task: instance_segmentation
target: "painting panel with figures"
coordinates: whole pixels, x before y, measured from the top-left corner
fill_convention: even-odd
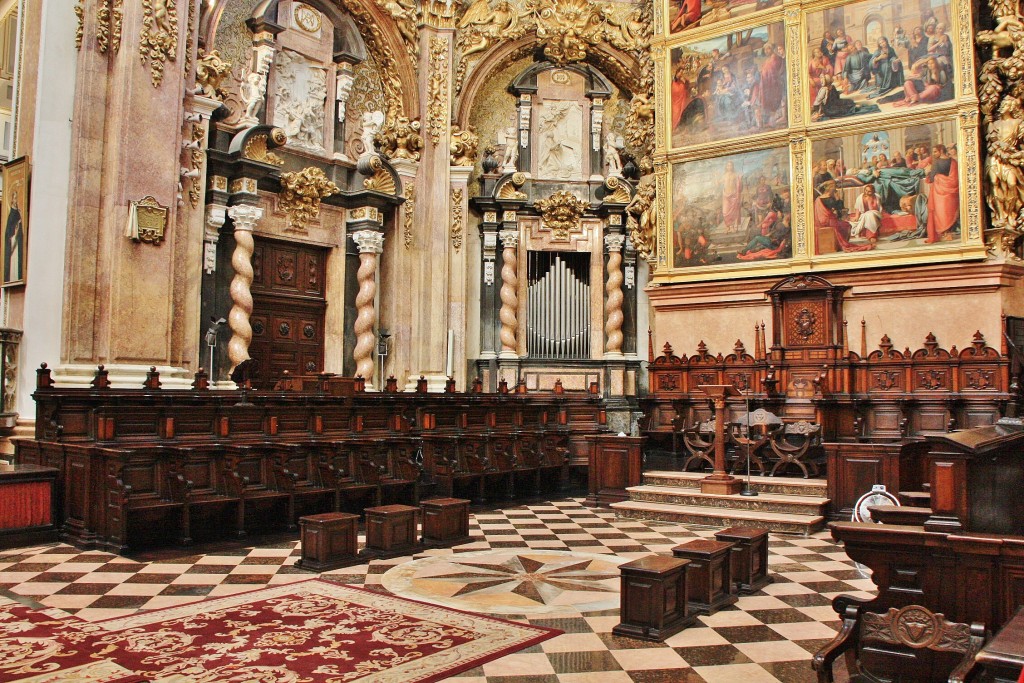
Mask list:
[[[790,159],[788,146],[674,164],[672,173],[673,267],[680,268],[783,260],[792,256],[790,170]]]
[[[784,129],[788,124],[786,61],[784,27],[781,21],[735,32],[672,49],[671,60],[671,138],[674,148]]]
[[[958,156],[956,127],[951,121],[888,129],[881,129],[812,142],[813,222],[816,254],[888,251],[960,241],[960,163]]]
[[[691,28],[706,26],[722,21],[747,16],[753,13],[782,5],[782,0],[669,0],[667,13],[669,34],[675,34]]]
[[[955,91],[955,70],[951,20],[952,10],[949,0],[894,0],[889,3],[859,2],[809,13],[806,18],[808,63],[805,75],[812,122],[824,121],[860,115],[905,111],[953,99]]]

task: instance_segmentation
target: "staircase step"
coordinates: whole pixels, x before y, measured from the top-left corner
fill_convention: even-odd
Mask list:
[[[760,493],[765,493],[804,496],[819,497],[827,497],[827,483],[825,479],[809,479],[782,477],[750,476],[751,488]],[[696,472],[662,471],[652,470],[643,473],[643,483],[647,485],[693,489],[699,489],[701,480],[707,476],[709,472]]]
[[[744,526],[767,529],[774,532],[808,535],[824,528],[825,520],[823,516],[799,515],[758,510],[726,509],[700,506],[680,505],[630,500],[610,504],[619,516],[624,517],[673,522],[715,527]]]
[[[630,500],[690,506],[737,510],[752,510],[799,515],[822,516],[829,501],[825,497],[800,496],[772,493],[760,493],[756,496],[705,494],[696,489],[667,486],[642,485],[627,488]]]

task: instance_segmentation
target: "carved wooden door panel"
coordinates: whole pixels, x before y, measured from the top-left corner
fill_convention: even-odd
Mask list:
[[[308,375],[323,372],[324,344],[324,325],[326,305],[324,284],[327,249],[292,243],[286,243],[257,238],[253,256],[254,278],[252,288],[254,308],[251,320],[254,335],[248,353],[260,364],[257,385],[261,388],[271,388],[285,370],[294,375]]]

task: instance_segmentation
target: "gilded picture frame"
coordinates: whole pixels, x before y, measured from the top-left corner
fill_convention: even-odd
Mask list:
[[[26,155],[3,165],[3,192],[0,207],[0,219],[4,228],[3,255],[3,274],[0,286],[7,288],[21,286],[26,283],[27,255],[27,247],[29,220],[30,160]]]
[[[984,258],[977,96],[973,52],[973,30],[970,0],[941,0],[935,18],[921,16],[940,36],[943,76],[885,81],[884,75],[908,58],[906,26],[921,50],[921,36],[913,36],[913,25],[901,26],[900,45],[868,78],[861,74],[863,93],[840,95],[878,104],[845,116],[815,116],[810,58],[821,39],[810,40],[824,21],[841,22],[857,35],[872,30],[876,47],[888,30],[895,36],[896,26],[920,7],[903,1],[875,10],[890,14],[882,21],[866,10],[865,0],[815,0],[768,8],[739,19],[702,24],[677,33],[668,30],[668,6],[661,34],[654,42],[658,123],[656,159],[660,208],[665,219],[658,231],[658,257],[653,279],[656,283],[691,282],[742,277],[944,262]],[[740,153],[788,146],[791,159],[790,189],[792,246],[789,258],[739,262],[733,257],[702,263],[679,259],[674,191],[686,163],[727,158]],[[743,131],[707,141],[678,134],[673,109],[673,69],[693,47],[728,42],[728,36],[782,23],[784,34],[788,125],[773,130]],[[879,231],[869,249],[837,248],[827,231],[820,229],[819,185],[814,178],[830,149],[859,157],[852,173],[837,182],[846,218],[857,224],[851,240],[840,234],[848,247],[857,246],[871,221],[856,210],[858,196],[900,185],[904,203],[919,202],[917,213],[905,211],[887,195],[885,210],[878,209]],[[862,148],[873,140],[862,136],[889,131],[879,137],[878,148],[888,142],[905,156],[908,141],[929,145],[929,157],[933,141],[945,147],[936,164],[907,172],[890,170],[888,156],[868,170]],[[928,239],[927,205],[930,200],[935,213],[932,223],[937,239]],[[724,221],[705,229],[705,233],[727,228]],[[916,92],[920,101],[895,104]],[[942,190],[933,189],[936,174]]]

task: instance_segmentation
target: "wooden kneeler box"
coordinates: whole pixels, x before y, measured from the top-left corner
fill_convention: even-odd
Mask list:
[[[363,563],[365,561],[358,555],[358,515],[338,512],[307,516],[299,519],[302,556],[293,566],[309,571],[322,572]]]
[[[410,555],[424,547],[417,537],[417,518],[420,508],[406,505],[386,505],[365,509],[366,545],[360,554],[363,560],[392,558],[404,555]]]
[[[696,615],[689,613],[687,583],[688,560],[659,555],[651,555],[620,565],[621,581],[620,623],[612,628],[613,635],[660,642],[696,622]]]

